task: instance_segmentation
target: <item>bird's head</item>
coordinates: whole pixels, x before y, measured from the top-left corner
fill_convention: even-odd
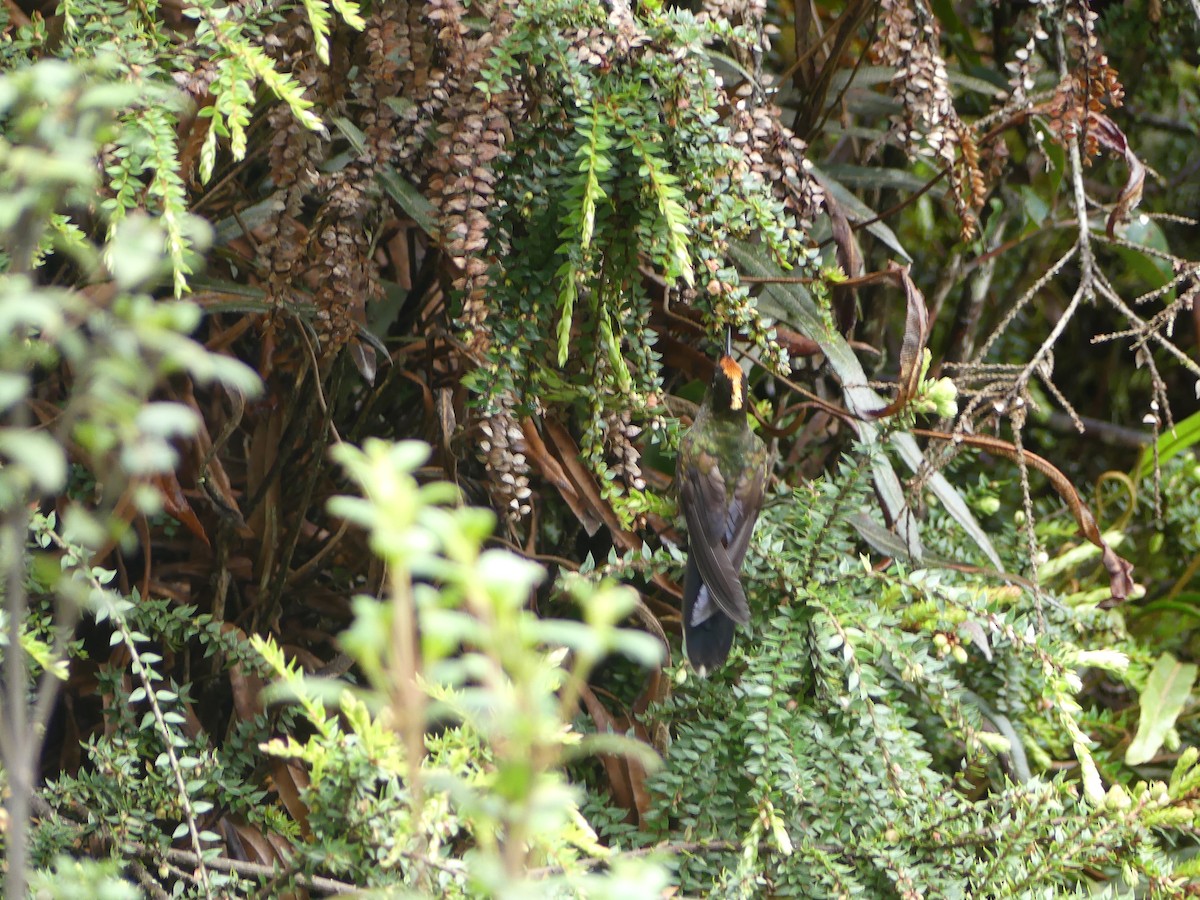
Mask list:
[[[747,378],[741,367],[731,356],[726,355],[721,357],[715,369],[710,388],[710,394],[713,411],[719,413],[739,413],[744,415],[746,410],[748,385]]]

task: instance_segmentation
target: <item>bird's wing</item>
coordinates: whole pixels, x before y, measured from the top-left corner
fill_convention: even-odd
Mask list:
[[[729,508],[725,536],[730,561],[736,572],[740,571],[761,506],[768,466],[763,453],[763,464],[753,471],[742,477],[734,493],[734,499]]]
[[[708,588],[712,599],[726,616],[741,624],[746,624],[750,617],[749,606],[740,582],[739,565],[735,565],[725,544],[734,530],[730,526],[732,509],[728,507],[724,480],[715,462],[709,458],[708,465],[688,467],[680,484],[680,500],[690,533],[689,554],[695,559],[704,583]],[[746,518],[744,509],[740,514],[740,519]],[[740,555],[746,554],[744,546]],[[742,541],[748,544],[748,536]]]

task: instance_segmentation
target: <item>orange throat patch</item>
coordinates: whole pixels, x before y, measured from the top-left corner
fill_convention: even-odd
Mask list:
[[[741,368],[733,358],[724,355],[719,362],[719,366],[723,374],[729,381],[731,386],[730,407],[733,411],[741,409],[744,401],[742,386],[743,373]]]

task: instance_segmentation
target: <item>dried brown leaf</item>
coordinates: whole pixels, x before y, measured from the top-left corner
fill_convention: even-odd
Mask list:
[[[614,802],[627,811],[627,822],[640,826],[650,812],[651,798],[646,785],[647,771],[638,759],[626,755],[599,753],[598,757],[604,767],[608,779]],[[582,685],[580,696],[599,733],[624,734],[633,730],[638,739],[650,745],[649,736],[641,724],[624,716],[613,717],[588,685]]]
[[[229,671],[229,675],[235,713],[240,721],[249,722],[262,712],[262,705],[259,699],[264,684],[261,678],[252,672],[248,672],[239,664],[234,664]],[[226,622],[221,629],[226,633],[230,631],[241,632],[234,626]],[[242,639],[245,640],[245,635],[241,634]]]
[[[241,846],[241,853],[234,857],[247,861],[267,865],[271,865],[277,862],[285,862],[264,833],[243,823],[226,819],[221,824],[234,831]]]
[[[577,492],[584,510],[594,518],[598,518],[610,529],[614,541],[624,549],[640,549],[641,544],[635,536],[624,529],[612,509],[603,499],[593,475],[589,472],[579,459],[580,451],[574,439],[563,425],[548,417],[543,422],[546,434],[557,453],[558,461],[565,475]],[[595,528],[590,533],[594,534]]]
[[[863,275],[863,261],[857,239],[843,208],[827,185],[818,177],[818,181],[825,190],[825,207],[829,214],[837,261],[845,275],[852,279]],[[837,324],[841,333],[849,337],[856,323],[858,296],[853,284],[835,283],[831,287]]]
[[[916,395],[920,384],[922,364],[929,330],[928,313],[924,297],[911,278],[909,266],[890,261],[885,271],[873,273],[856,280],[861,283],[883,280],[891,281],[904,291],[906,303],[906,324],[900,353],[897,396],[887,406],[870,414],[875,418],[884,418],[895,414],[906,407]]]
[[[435,398],[435,402],[438,426],[439,449],[447,465],[451,467],[455,466],[456,458],[452,446],[454,437],[458,427],[458,422],[453,388],[443,387],[438,389]]]
[[[628,769],[625,759],[616,754],[596,754],[605,771],[613,801],[620,807],[632,815],[636,815],[636,806]],[[580,697],[598,733],[617,733],[614,721],[608,711],[595,695],[589,686],[585,684],[580,687]]]
[[[527,416],[521,422],[521,428],[526,444],[526,456],[539,470],[546,481],[558,491],[565,502],[590,536],[595,534],[603,522],[582,501],[576,488],[543,440],[534,421]]]
[[[923,295],[912,280],[909,267],[889,261],[889,272],[900,284],[905,294],[906,304],[906,321],[899,362],[899,393],[897,399],[906,405],[914,398],[919,387],[923,357],[929,330],[928,313]]]
[[[212,547],[207,535],[183,491],[175,471],[154,475],[150,481],[158,488],[163,504],[163,510],[182,525],[207,547]]]
[[[308,809],[302,798],[302,792],[308,788],[310,781],[306,771],[297,762],[281,759],[273,759],[270,765],[273,783],[285,808],[300,827],[302,835],[308,840],[311,836],[308,824]]]
[[[1120,128],[1108,116],[1094,112],[1089,115],[1089,125],[1101,147],[1109,151],[1123,156],[1129,171],[1126,183],[1119,194],[1113,209],[1108,218],[1106,225],[1106,231],[1109,238],[1114,237],[1115,228],[1129,219],[1131,213],[1140,203],[1142,197],[1146,173],[1145,167],[1130,147],[1126,137]]]

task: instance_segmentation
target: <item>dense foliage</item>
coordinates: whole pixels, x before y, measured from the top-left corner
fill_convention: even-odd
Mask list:
[[[1,724],[6,895],[131,896],[552,896],[1181,897],[1196,894],[1200,735],[1192,701],[1199,653],[1200,493],[1195,231],[1200,17],[1189,2],[851,0],[805,4],[559,0],[136,4],[71,0],[52,10],[17,1],[0,12],[0,549],[4,576]],[[772,445],[771,488],[743,573],[754,616],[726,666],[702,680],[680,660],[678,599],[684,549],[671,482],[676,444],[725,343],[751,372],[753,425]]]

